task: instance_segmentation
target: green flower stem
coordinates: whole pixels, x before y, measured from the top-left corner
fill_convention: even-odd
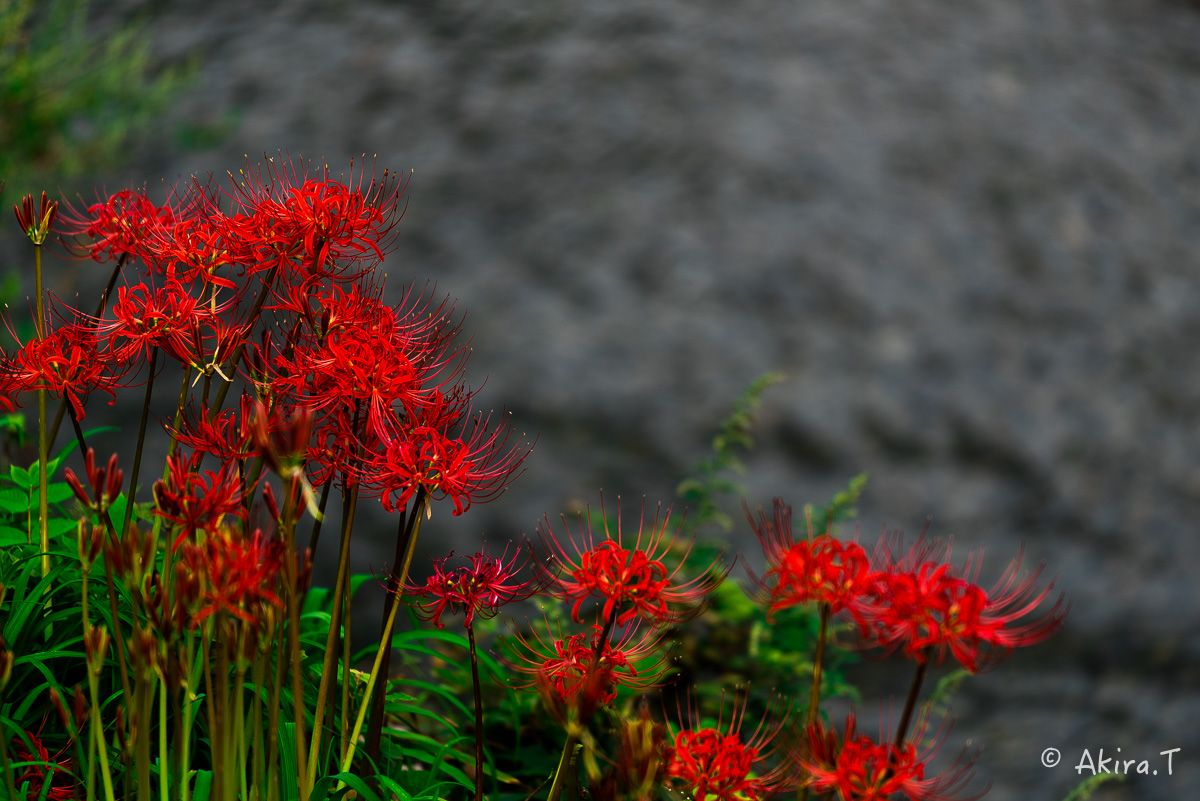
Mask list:
[[[819,611],[819,628],[817,644],[814,659],[813,674],[807,718],[808,726],[816,723],[819,711],[821,680],[822,682],[823,657],[827,639],[828,626],[831,614],[831,606],[827,603],[821,603]]]
[[[284,682],[284,668],[287,661],[287,654],[290,649],[290,637],[280,637],[276,654],[274,680],[272,685],[268,713],[269,718],[268,723],[270,731],[274,734],[279,731],[282,689]],[[267,756],[268,786],[267,801],[277,801],[280,796],[279,760],[278,755],[279,738],[277,734],[269,739]]]
[[[223,742],[222,731],[217,708],[218,700],[215,690],[211,652],[211,644],[214,634],[213,618],[209,618],[205,623],[201,641],[203,672],[205,691],[205,708],[208,720],[210,747],[212,766],[212,793],[216,801],[233,801],[224,797],[224,776],[222,755],[223,751]]]
[[[194,631],[188,626],[185,642],[185,663],[187,667],[184,679],[184,701],[182,708],[181,740],[179,744],[180,755],[179,776],[180,774],[181,801],[190,801],[190,752],[194,705],[198,698],[194,690],[199,680],[194,638]]]
[[[253,744],[252,785],[258,793],[262,791],[264,774],[264,735],[262,721],[263,703],[262,696],[266,670],[269,664],[269,650],[262,647],[262,639],[257,644],[255,657],[251,667],[251,678],[254,688],[251,716],[253,723]],[[267,632],[272,631],[274,627],[270,622],[263,628]]]
[[[4,773],[6,786],[9,798],[17,799],[18,797],[13,777],[13,771],[9,769],[9,761],[7,753],[7,743],[9,739],[8,734],[4,731],[4,727],[0,724],[0,771]],[[4,689],[0,687],[0,708],[4,706],[5,696]]]
[[[386,639],[380,643],[365,691],[364,702],[360,707],[352,734],[349,740],[349,746],[343,757],[340,772],[344,773],[349,771],[356,751],[357,741],[362,729],[369,704],[366,702],[373,690],[379,675],[383,652],[388,649],[388,643]],[[396,613],[400,604],[400,596],[393,596],[391,607],[386,626],[389,631],[394,624]],[[335,792],[340,791],[345,785],[340,780]]]
[[[548,801],[558,801],[563,791],[567,774],[570,773],[570,763],[575,747],[579,741],[579,735],[573,732],[569,732],[566,740],[548,797]]]
[[[341,704],[341,718],[339,730],[341,739],[339,753],[346,753],[349,727],[351,666],[352,659],[351,648],[351,633],[352,629],[351,612],[351,594],[348,590],[343,596],[342,627],[344,634],[342,638]]]
[[[814,725],[818,719],[823,665],[823,657],[827,638],[828,626],[831,615],[831,605],[827,603],[821,603],[819,607],[819,627],[817,643],[814,659],[813,675],[808,710],[806,720],[808,727]],[[799,789],[798,796],[799,801],[807,801],[810,787],[806,784]]]
[[[563,791],[570,764],[570,754],[579,741],[579,733],[569,727],[567,738],[547,801],[558,801]],[[594,646],[590,670],[595,671],[603,654],[603,649],[608,640],[619,613],[619,607],[614,607],[606,620],[602,631]],[[580,732],[588,721],[575,721],[571,725],[579,727]]]
[[[156,674],[142,669],[137,677],[134,706],[137,716],[136,727],[135,756],[137,775],[137,793],[138,801],[151,801],[151,781],[150,777],[151,757],[150,721],[153,699],[156,687]]]
[[[391,650],[391,633],[394,625],[396,614],[401,602],[401,593],[392,593],[391,598],[391,607],[368,680],[363,702],[359,710],[354,728],[349,741],[349,746],[343,757],[341,768],[343,773],[349,770],[356,752],[357,742],[363,726],[374,688],[382,672],[381,668],[385,653]],[[429,509],[429,498],[425,496],[419,505],[414,507],[415,521],[409,548],[402,574],[406,575],[421,523],[421,511]],[[339,782],[337,791],[344,787],[344,783]],[[383,680],[386,685],[387,678],[385,674]]]
[[[414,497],[408,521],[409,533],[402,566],[398,574],[393,573],[395,590],[391,593],[395,600],[380,637],[380,646],[383,655],[381,659],[377,656],[364,698],[364,708],[371,706],[374,690],[377,685],[376,673],[383,677],[372,714],[372,727],[378,727],[379,732],[375,741],[377,749],[381,734],[386,694],[386,685],[389,674],[388,666],[391,650],[391,641],[395,610],[399,601],[403,594],[403,589],[411,564],[422,521],[431,511],[431,499],[421,487]],[[350,753],[352,755],[357,743],[357,733],[351,741]],[[372,760],[377,759],[377,755],[367,751]],[[370,746],[372,740],[368,736],[366,745]]]
[[[484,769],[483,746],[484,737],[483,724],[482,698],[475,638],[473,626],[469,622],[466,626],[469,646],[473,687],[475,714],[475,755],[476,759],[475,774],[475,792],[474,801],[483,801],[483,787]]]
[[[167,697],[170,691],[167,678],[160,666],[158,675],[160,684],[159,691],[159,736],[158,740],[160,799],[170,799],[169,790],[169,781],[171,774],[167,735],[168,725],[168,704]]]
[[[337,576],[332,602],[330,628],[327,636],[322,673],[315,710],[313,734],[309,753],[308,774],[309,784],[314,783],[322,733],[322,727],[329,698],[330,681],[335,675],[335,663],[338,657],[337,638],[342,631],[342,614],[343,597],[347,590],[349,570],[348,546],[359,493],[359,484],[355,482],[349,492],[344,494],[342,527]],[[349,664],[343,664],[343,671],[349,672]]]
[[[113,635],[119,671],[122,682],[123,697],[128,700],[133,698],[127,666],[126,644],[119,618],[117,600],[111,564],[104,558],[107,590],[113,625]],[[86,442],[73,407],[68,404],[68,411],[81,455],[87,452]],[[106,509],[102,511],[100,517],[114,546],[119,546],[122,537],[115,531]]]
[[[283,537],[285,545],[285,578],[287,585],[288,625],[288,650],[290,655],[293,702],[294,729],[299,801],[308,801],[313,780],[308,778],[308,765],[305,747],[306,738],[299,637],[300,624],[297,551],[295,544],[295,528],[297,513],[297,502],[300,489],[300,476],[295,474],[286,490],[283,518]],[[314,737],[320,727],[314,725]],[[323,687],[327,677],[323,676],[322,681]]]
[[[221,743],[219,751],[214,743],[213,753],[214,765],[219,757],[221,763],[222,781],[222,798],[226,801],[232,801],[236,798],[235,791],[236,771],[239,759],[235,756],[234,717],[231,707],[232,703],[229,680],[230,676],[229,649],[234,646],[229,640],[229,626],[221,626],[225,621],[218,621],[221,631],[217,646],[217,668],[216,691],[219,712],[217,725],[221,727]]]
[[[185,365],[183,369],[183,377],[174,417],[173,428],[178,431],[182,421],[183,410],[186,402],[191,374],[191,365]],[[175,548],[167,547],[163,567],[163,590],[166,597],[170,597],[173,583]],[[170,475],[169,460],[173,456],[179,441],[174,437],[170,437],[162,478],[164,482]],[[152,529],[153,542],[158,543],[165,518],[155,514]]]
[[[38,389],[39,441],[39,546],[41,553],[41,570],[42,578],[46,577],[50,571],[48,528],[47,473],[48,448],[46,410],[46,391],[43,387]],[[42,261],[42,245],[35,242],[34,247],[37,319],[36,324],[36,335],[39,340],[45,340],[47,334],[43,286]],[[51,589],[47,585],[47,593]]]
[[[419,526],[419,517],[426,509],[427,503],[424,488],[418,488],[410,509],[400,515],[396,535],[396,548],[388,583],[388,592],[402,594],[415,542],[415,531]],[[369,697],[371,707],[365,747],[367,754],[372,761],[378,761],[382,735],[386,690],[386,679],[376,693]],[[386,676],[390,675],[391,648],[384,655],[381,671]],[[381,637],[389,636],[386,631],[381,633]],[[403,569],[396,571],[396,565],[401,565]]]
[[[115,796],[110,768],[108,760],[107,747],[104,737],[104,730],[100,717],[100,703],[99,681],[100,671],[99,666],[88,665],[89,687],[91,700],[90,719],[90,729],[92,740],[92,745],[97,749],[97,753],[106,801],[115,801]],[[94,798],[92,783],[90,779],[91,762],[89,759],[89,771],[88,794],[89,801]]]

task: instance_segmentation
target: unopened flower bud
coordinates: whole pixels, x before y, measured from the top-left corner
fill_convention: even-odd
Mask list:
[[[3,638],[0,638],[0,690],[6,687],[10,680],[14,661],[14,656],[11,650],[8,649],[4,643]]]
[[[57,201],[50,202],[47,194],[44,190],[41,194],[40,202],[35,210],[35,202],[32,194],[23,196],[20,206],[14,205],[14,211],[22,230],[35,245],[41,246],[47,237],[55,219],[57,211]]]
[[[50,690],[50,697],[51,703],[59,717],[63,727],[69,731],[71,730],[71,718],[57,689],[52,687]]]

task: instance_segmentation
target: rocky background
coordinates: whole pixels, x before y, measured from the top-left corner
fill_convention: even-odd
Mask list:
[[[501,499],[454,519],[441,507],[421,536],[430,556],[531,531],[542,514],[621,495],[627,508],[669,500],[735,397],[759,373],[781,369],[788,381],[767,391],[746,478],[750,504],[822,502],[861,469],[872,476],[859,510],[866,541],[885,525],[954,536],[958,553],[987,544],[984,578],[993,579],[1022,546],[1030,568],[1043,561],[1074,604],[1063,633],[963,687],[945,755],[982,743],[978,787],[991,780],[993,801],[1060,800],[1075,783],[1082,750],[1151,761],[1158,774],[1104,787],[1095,799],[1184,799],[1200,784],[1200,430],[1200,7],[1170,0],[906,0],[511,2],[109,0],[94,25],[141,17],[162,62],[199,55],[199,80],[165,125],[106,181],[109,188],[223,172],[281,150],[344,168],[364,153],[391,169],[414,170],[398,246],[386,263],[391,289],[430,278],[465,310],[475,352],[469,367],[484,405],[510,410],[518,429],[540,436],[523,476]],[[364,527],[354,569],[379,571],[391,560],[390,525],[382,516]],[[867,665],[859,678],[870,700],[882,689],[902,698],[908,671],[880,686],[881,665]],[[733,540],[756,560],[748,526],[739,524]],[[1041,766],[1042,750],[1061,749],[1058,768]],[[1171,776],[1158,752],[1177,747]],[[859,713],[873,721],[873,699]]]

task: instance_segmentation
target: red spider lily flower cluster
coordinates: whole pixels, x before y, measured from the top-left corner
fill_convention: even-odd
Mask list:
[[[99,389],[110,396],[110,406],[115,402],[114,389],[120,386],[126,371],[124,366],[104,352],[94,330],[67,325],[47,333],[44,338],[30,340],[12,357],[0,364],[0,387],[5,390],[5,405],[11,410],[13,406],[12,399],[21,394],[43,389],[59,397],[66,397],[79,420],[85,417],[84,400],[91,391]]]
[[[740,707],[736,696],[728,728],[723,720],[724,706],[716,726],[702,726],[694,709],[690,715],[690,726],[676,733],[667,764],[667,774],[674,788],[690,793],[698,801],[714,798],[720,801],[748,800],[755,801],[794,786],[790,765],[782,763],[762,773],[756,773],[754,768],[778,749],[779,743],[774,741],[780,735],[786,720],[786,712],[777,701],[745,741],[741,732],[747,700],[743,695]]]
[[[222,526],[207,535],[202,543],[189,543],[181,549],[182,563],[186,568],[187,581],[182,582],[187,596],[183,603],[189,608],[190,625],[195,628],[212,616],[223,613],[238,619],[252,628],[263,627],[267,608],[282,609],[279,588],[285,550],[282,541],[268,537],[258,528],[249,536],[232,527]]]
[[[227,514],[246,519],[244,488],[234,462],[227,462],[217,471],[205,471],[206,478],[199,475],[200,455],[195,454],[189,458],[174,454],[168,458],[168,478],[154,483],[155,513],[176,524],[181,529],[171,548],[176,549],[198,529],[213,535],[221,525]]]
[[[1041,566],[1024,578],[1020,579],[1021,554],[1014,558],[1000,579],[987,591],[976,583],[980,562],[975,554],[969,555],[961,573],[941,560],[949,556],[920,542],[900,555],[887,538],[880,543],[874,591],[861,602],[869,627],[869,640],[889,652],[899,651],[920,663],[932,658],[941,663],[949,652],[971,674],[996,664],[1017,648],[1039,643],[1060,629],[1070,608],[1061,594],[1049,609],[1039,612],[1053,588],[1053,582],[1038,588]]]
[[[482,618],[493,618],[503,605],[528,599],[541,589],[538,579],[519,581],[516,577],[527,565],[531,555],[518,550],[506,561],[507,551],[499,557],[488,556],[486,549],[469,557],[469,565],[448,570],[444,567],[453,554],[435,561],[433,574],[429,576],[424,586],[409,586],[405,592],[428,600],[413,607],[422,619],[431,620],[439,629],[444,627],[441,618],[444,613],[466,612],[465,625],[470,628],[476,615]]]
[[[392,243],[406,182],[387,169],[380,175],[352,164],[348,179],[283,157],[236,175],[226,190],[196,181],[157,205],[141,191],[124,190],[81,210],[66,207],[57,230],[72,253],[98,261],[116,260],[123,280],[110,307],[97,315],[65,307],[57,311],[67,322],[0,361],[0,406],[11,409],[23,394],[40,388],[67,398],[80,419],[85,394],[98,389],[112,395],[147,363],[163,370],[172,363],[207,381],[172,435],[197,453],[215,456],[220,465],[205,487],[193,480],[199,457],[175,465],[157,493],[158,513],[176,524],[182,537],[217,522],[237,504],[233,463],[261,452],[271,468],[299,476],[311,510],[314,484],[360,485],[392,512],[413,502],[416,496],[451,500],[455,516],[498,495],[513,480],[531,446],[517,439],[503,417],[473,412],[474,394],[461,379],[468,350],[454,343],[461,327],[450,305],[411,288],[396,305],[388,305],[371,269]],[[240,376],[252,387],[235,410],[223,410],[209,398],[209,384],[231,382]],[[30,205],[29,221],[54,220],[52,206],[36,220]],[[140,276],[127,275],[140,262]]]
[[[890,743],[857,732],[855,717],[850,714],[843,735],[819,722],[806,727],[804,738],[792,754],[796,766],[804,777],[803,783],[817,792],[836,792],[842,801],[888,801],[899,794],[913,801],[970,801],[986,794],[987,790],[968,798],[955,795],[971,781],[978,752],[964,761],[961,757],[952,767],[940,774],[927,775],[927,767],[944,742],[945,726],[933,736],[930,744],[923,750],[916,745],[923,740],[926,727],[923,722],[909,739],[900,744]]]
[[[65,801],[76,796],[75,782],[72,775],[72,760],[59,754],[52,759],[48,750],[37,736],[27,733],[32,749],[31,751],[20,737],[14,738],[12,756],[14,761],[28,763],[21,772],[16,775],[15,782],[17,788],[26,787],[26,797],[31,800],[44,798],[48,801]]]
[[[597,543],[589,515],[587,522],[580,515],[578,539],[570,535],[565,546],[553,532],[546,517],[539,532],[550,557],[550,567],[543,566],[551,594],[573,603],[572,616],[576,623],[582,622],[581,607],[589,598],[596,597],[604,602],[599,616],[603,623],[624,626],[637,616],[653,626],[663,626],[687,620],[698,614],[728,572],[720,556],[690,579],[681,578],[691,548],[690,542],[672,570],[664,562],[679,540],[681,528],[668,535],[670,508],[663,514],[661,507],[647,527],[643,508],[635,541],[631,545],[623,535],[618,503],[616,532],[611,529],[602,505],[603,539]],[[569,536],[571,532],[564,516],[563,521]]]
[[[857,542],[845,542],[826,534],[795,542],[791,529],[791,509],[781,499],[775,499],[773,519],[760,512],[757,522],[747,508],[747,515],[764,548],[769,569],[756,583],[771,612],[806,602],[830,604],[831,613],[846,612],[858,623],[868,645],[880,646],[888,653],[899,651],[920,663],[932,658],[941,663],[949,653],[972,674],[1007,657],[1014,648],[1036,644],[1060,629],[1070,607],[1061,596],[1049,609],[1038,613],[1053,589],[1053,582],[1039,589],[1040,567],[1023,579],[1019,578],[1021,559],[1019,555],[989,591],[976,584],[980,561],[972,554],[961,571],[947,562],[949,551],[938,543],[921,539],[905,550],[898,536],[882,538],[871,559]]]
[[[807,603],[828,603],[833,614],[847,610],[854,614],[859,611],[858,601],[871,589],[875,575],[865,550],[856,542],[843,541],[827,533],[814,537],[809,520],[809,538],[798,542],[794,540],[791,525],[791,508],[780,499],[775,499],[773,520],[760,511],[757,524],[748,508],[746,512],[766,555],[769,568],[765,576],[756,581],[767,605],[769,616],[781,609]]]
[[[603,627],[594,626],[591,634],[582,633],[566,636],[559,630],[556,637],[544,637],[535,630],[530,637],[517,633],[514,659],[506,660],[509,666],[529,676],[527,681],[515,685],[520,689],[535,689],[541,694],[551,714],[563,724],[572,721],[586,721],[601,707],[613,702],[621,686],[643,691],[657,685],[663,658],[660,637],[652,631],[638,632],[638,626],[627,627],[621,637],[605,640]]]

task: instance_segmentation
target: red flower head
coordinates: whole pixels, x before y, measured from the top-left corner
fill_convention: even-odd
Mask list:
[[[778,746],[770,742],[779,735],[787,718],[778,698],[745,743],[741,738],[741,729],[746,709],[746,696],[739,707],[736,696],[727,729],[723,720],[723,709],[715,727],[702,725],[693,709],[689,715],[691,726],[682,730],[676,735],[668,766],[668,776],[676,789],[691,793],[697,801],[705,801],[710,797],[725,801],[744,799],[754,801],[789,788],[792,780],[788,772],[790,766],[782,764],[758,775],[753,775],[755,766],[776,751]]]
[[[205,471],[206,479],[198,474],[201,453],[187,459],[177,454],[168,458],[168,478],[154,483],[155,513],[179,526],[181,530],[171,548],[176,549],[199,528],[211,533],[217,529],[226,514],[246,519],[242,484],[234,462],[225,463],[219,471]]]
[[[344,280],[355,278],[358,274],[347,274],[337,261],[353,262],[372,257],[382,261],[384,251],[390,246],[393,229],[404,210],[400,200],[407,183],[396,173],[385,169],[377,179],[375,171],[368,182],[364,163],[359,165],[356,176],[353,161],[345,183],[331,179],[328,166],[322,168],[317,176],[310,177],[310,164],[282,156],[270,159],[267,168],[253,167],[240,171],[229,195],[245,214],[244,223],[257,234],[251,240],[262,250],[279,254],[282,258],[274,261],[268,256],[263,262],[287,266],[291,258],[302,256],[307,274]]]
[[[518,551],[506,562],[507,550],[499,557],[489,557],[485,549],[469,558],[469,565],[446,571],[445,564],[454,554],[434,561],[434,572],[423,587],[407,587],[406,592],[431,600],[416,606],[417,614],[424,619],[433,621],[438,628],[443,628],[442,613],[466,611],[465,625],[470,628],[476,615],[485,618],[496,616],[500,606],[529,598],[541,589],[538,580],[520,582],[515,577],[528,563],[532,553]]]
[[[548,642],[535,631],[531,640],[517,632],[518,649],[517,661],[505,660],[510,667],[531,675],[531,679],[516,686],[520,689],[538,689],[553,716],[564,724],[573,718],[578,722],[587,721],[599,707],[612,702],[621,686],[642,690],[655,686],[665,657],[660,648],[662,640],[650,631],[637,638],[637,624],[629,627],[617,641],[601,640],[603,628],[596,624],[590,636],[582,633],[563,638],[560,628],[557,639]],[[646,666],[638,667],[638,663],[653,657],[658,658]]]
[[[124,361],[137,357],[143,357],[156,347],[161,346],[176,354],[187,349],[187,341],[199,319],[197,308],[198,302],[178,281],[168,281],[166,285],[153,290],[142,282],[132,287],[120,287],[117,291],[117,299],[112,308],[113,321],[100,324],[97,331],[105,340],[114,358]]]
[[[176,217],[174,210],[168,205],[157,207],[142,191],[124,190],[113,195],[106,200],[92,205],[84,212],[77,211],[68,205],[64,218],[63,232],[67,237],[89,240],[90,244],[70,247],[80,255],[99,261],[126,256],[145,258],[149,241],[174,225]]]
[[[75,782],[71,773],[73,761],[69,758],[62,758],[62,751],[52,759],[47,749],[38,737],[27,732],[32,751],[27,747],[23,739],[17,737],[13,739],[12,761],[28,763],[15,778],[15,784],[19,791],[23,784],[26,788],[26,799],[42,799],[44,791],[46,801],[63,801],[75,797]]]
[[[680,528],[667,537],[667,529],[670,523],[670,508],[664,516],[660,508],[647,533],[643,509],[636,538],[632,545],[623,540],[618,501],[618,519],[615,540],[601,502],[601,517],[604,528],[604,539],[596,544],[589,515],[586,527],[580,515],[579,542],[572,538],[564,546],[550,528],[548,518],[544,519],[540,534],[552,560],[558,563],[556,570],[546,570],[551,593],[574,603],[572,615],[576,623],[581,622],[581,606],[589,597],[598,596],[604,601],[601,619],[607,622],[615,618],[615,624],[621,627],[637,616],[656,626],[680,622],[698,614],[729,571],[719,557],[691,580],[681,581],[680,575],[692,546],[689,542],[676,568],[669,570],[662,560],[673,550],[680,535]]]
[[[757,525],[747,507],[746,512],[766,555],[769,570],[761,580],[751,574],[768,606],[768,616],[781,609],[811,602],[829,604],[832,615],[846,609],[861,622],[859,602],[872,589],[875,578],[866,552],[857,542],[840,540],[828,533],[813,537],[811,518],[808,522],[808,538],[799,542],[794,541],[791,525],[791,508],[777,497],[774,501],[774,520],[770,521],[761,509]]]
[[[962,576],[950,565],[928,557],[942,553],[921,542],[902,555],[885,540],[879,550],[880,569],[872,599],[864,605],[872,640],[890,652],[902,649],[905,655],[921,663],[932,656],[941,662],[948,652],[972,674],[1005,658],[1017,647],[1032,645],[1049,637],[1061,627],[1070,606],[1061,594],[1051,608],[1031,618],[1053,590],[1053,581],[1040,590],[1036,585],[1042,570],[1041,566],[1023,580],[1018,580],[1021,556],[1015,558],[998,582],[987,592],[975,583],[980,568],[975,553],[968,556]]]
[[[836,791],[841,801],[890,801],[898,792],[915,801],[948,801],[972,780],[974,763],[978,753],[962,761],[962,756],[947,772],[926,778],[927,767],[945,740],[946,726],[941,727],[926,750],[918,751],[917,745],[924,737],[927,721],[923,721],[911,737],[900,745],[875,740],[856,732],[854,714],[847,719],[844,737],[820,722],[807,726],[804,739],[792,753],[792,758],[804,777],[801,781],[817,792]],[[967,798],[974,800],[987,793],[987,788],[981,793]]]
[[[249,537],[227,526],[222,526],[207,534],[201,544],[189,543],[182,549],[182,560],[194,582],[189,585],[195,596],[192,600],[191,626],[197,627],[207,618],[220,613],[229,614],[256,628],[263,625],[265,607],[281,609],[283,605],[278,593],[284,548],[280,540],[267,537],[258,529]]]
[[[381,499],[384,508],[391,513],[397,506],[404,507],[419,489],[435,500],[449,498],[454,504],[453,516],[460,515],[476,502],[485,502],[499,495],[515,477],[531,447],[523,443],[508,445],[514,433],[502,424],[493,425],[490,417],[475,415],[462,430],[452,436],[433,426],[419,425],[405,430],[387,443],[384,453],[378,457],[363,471],[365,480],[382,488]]]
[[[59,397],[66,396],[80,421],[85,417],[83,397],[95,388],[105,392],[115,401],[114,387],[118,386],[119,377],[113,369],[117,366],[99,350],[95,331],[88,325],[65,325],[42,338],[30,340],[16,354],[7,368],[12,390],[22,392],[43,389]]]

